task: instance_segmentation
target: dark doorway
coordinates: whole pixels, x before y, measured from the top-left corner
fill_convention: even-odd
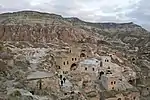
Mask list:
[[[121,100],[121,98],[116,99],[119,100]]]
[[[42,87],[42,82],[41,78],[38,82],[39,88],[41,91]]]
[[[81,53],[80,56],[81,57],[86,57],[85,53]]]
[[[104,73],[102,70],[99,74],[99,79],[101,79],[101,77]]]
[[[131,85],[135,85],[135,80],[130,80],[128,81]]]
[[[104,72],[102,70],[100,73],[100,76],[104,74]]]
[[[77,64],[73,63],[70,68],[70,70],[76,70],[77,66]]]
[[[30,91],[30,92],[33,96],[35,93],[34,91]]]

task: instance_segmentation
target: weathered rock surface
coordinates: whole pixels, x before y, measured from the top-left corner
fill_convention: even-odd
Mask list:
[[[150,36],[149,32],[144,29],[140,26],[133,23],[96,23],[84,22],[77,18],[63,18],[62,16],[54,14],[43,13],[31,11],[23,11],[19,12],[0,14],[0,41],[1,39],[0,46],[0,91],[7,97],[12,98],[9,100],[48,100],[48,98],[42,98],[34,97],[30,92],[26,91],[28,89],[24,80],[26,79],[28,73],[33,71],[42,70],[46,70],[56,72],[55,65],[55,61],[53,52],[58,50],[62,47],[68,45],[81,44],[85,44],[80,47],[84,48],[84,45],[87,45],[89,49],[87,50],[91,50],[95,54],[107,54],[110,52],[118,51],[122,54],[122,58],[125,58],[129,60],[124,60],[124,65],[129,65],[137,72],[141,72],[143,73],[138,75],[141,79],[143,83],[149,83],[143,80],[145,73],[149,73],[149,69],[145,65],[140,63],[144,60],[150,61],[150,55],[149,51],[150,43]],[[55,85],[50,86],[49,92],[53,92],[55,94],[49,93],[54,100],[59,99],[59,93],[60,93],[58,80],[54,79],[48,83]],[[82,85],[81,80],[82,82],[82,75],[71,73],[69,78],[73,85]],[[78,100],[82,98],[77,95],[64,98],[64,100]],[[97,93],[95,91],[91,91],[86,94],[88,98],[96,97]],[[9,87],[19,88],[19,89],[10,93],[6,94],[6,88]],[[141,95],[145,96],[149,95],[148,90],[143,90]],[[25,91],[28,95],[23,95],[21,91]],[[123,63],[116,62],[121,65]],[[24,88],[25,90],[19,90]],[[48,94],[46,90],[45,94]],[[135,57],[134,62],[133,57]]]

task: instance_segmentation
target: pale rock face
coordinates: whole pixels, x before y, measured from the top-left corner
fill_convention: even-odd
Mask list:
[[[86,42],[95,43],[97,43],[97,40],[101,39],[102,40],[106,40],[109,38],[115,40],[116,38],[120,39],[120,42],[129,42],[131,43],[132,41],[137,42],[143,38],[136,38],[143,34],[143,36],[145,43],[150,35],[147,34],[148,32],[140,26],[133,23],[132,22],[128,23],[93,23],[85,22],[77,18],[63,18],[62,16],[54,14],[50,14],[46,13],[44,14],[39,12],[29,11],[22,11],[20,12],[6,14],[2,14],[0,17],[1,21],[0,22],[3,25],[0,25],[0,36],[1,40],[23,41],[38,42],[47,43],[53,41],[62,40],[66,42],[73,41],[79,41],[85,39]]]
[[[85,30],[79,29],[63,26],[50,26],[46,28],[47,27],[42,27],[42,26],[39,28],[36,27],[38,26],[28,26],[30,25],[26,26],[24,25],[22,26],[12,25],[10,26],[0,26],[0,30],[1,30],[0,34],[1,36],[1,40],[7,40],[11,41],[9,40],[16,41],[22,41],[39,42],[45,42],[47,43],[51,41],[57,37],[60,41],[61,40],[68,42],[66,41],[75,41],[80,40],[80,39],[85,37],[88,34],[84,34],[87,32],[83,31]],[[15,32],[12,32],[16,34],[11,34],[12,31],[13,31]],[[11,29],[11,33],[10,31]],[[10,38],[11,37],[13,38]]]

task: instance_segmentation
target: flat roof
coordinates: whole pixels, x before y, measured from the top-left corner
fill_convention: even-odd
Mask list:
[[[91,59],[86,59],[80,62],[80,64],[89,65],[99,65],[100,63],[100,61],[98,59],[94,58],[89,58]]]
[[[35,71],[37,72],[32,72],[27,76],[27,80],[40,79],[44,78],[48,78],[54,76],[54,74],[49,72],[39,71]]]

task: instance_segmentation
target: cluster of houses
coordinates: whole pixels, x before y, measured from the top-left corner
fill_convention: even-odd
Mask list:
[[[129,69],[132,77],[132,74],[135,75],[134,79],[128,78],[123,74],[127,68],[119,66],[118,64],[112,62],[112,58],[118,59],[122,64],[123,62],[122,60],[111,55],[103,56],[99,56],[94,53],[91,53],[91,51],[85,48],[69,47],[65,47],[61,50],[56,52],[55,61],[56,59],[56,66],[57,72],[52,74],[48,74],[48,72],[37,72],[31,73],[31,75],[27,77],[27,80],[30,84],[34,82],[37,82],[35,88],[37,85],[39,89],[47,89],[44,87],[49,87],[49,86],[54,84],[49,82],[48,84],[45,82],[51,81],[50,79],[53,77],[59,76],[56,82],[59,82],[54,85],[59,85],[57,86],[56,86],[59,90],[64,92],[64,96],[70,95],[72,92],[72,94],[79,93],[83,95],[90,93],[94,93],[91,95],[95,98],[90,100],[139,100],[140,96],[140,95],[138,91],[134,86],[135,84],[129,83],[135,79],[136,79],[136,74],[133,70]],[[40,81],[34,81],[36,80],[42,80]],[[32,75],[32,74],[36,74],[38,75]],[[94,96],[94,94],[98,94]],[[31,87],[33,87],[32,84]],[[36,73],[41,73],[39,74]],[[35,77],[30,77],[33,76]]]

